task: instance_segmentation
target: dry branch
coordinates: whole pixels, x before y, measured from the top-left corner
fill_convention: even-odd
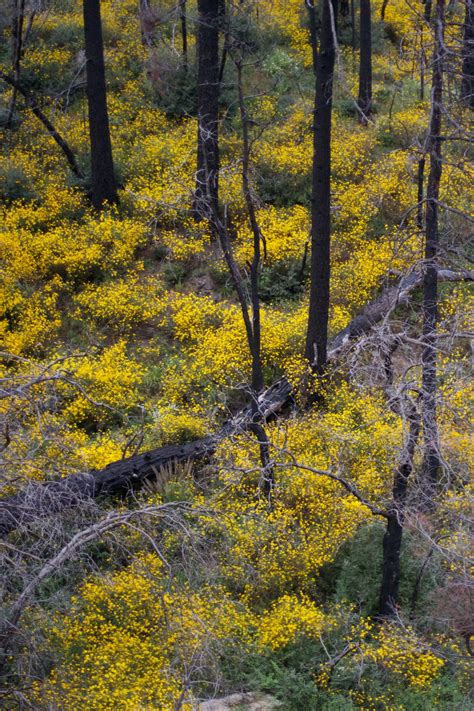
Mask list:
[[[11,531],[38,518],[54,515],[67,508],[74,507],[91,498],[127,493],[136,488],[144,481],[155,477],[160,470],[170,464],[210,457],[222,440],[234,434],[248,430],[254,420],[251,406],[247,406],[219,429],[216,433],[183,445],[172,445],[135,455],[110,464],[104,469],[75,474],[58,481],[30,485],[22,492],[0,502],[0,534],[6,535]],[[368,332],[398,306],[407,302],[410,293],[423,283],[423,274],[415,271],[399,279],[398,284],[388,287],[342,330],[332,339],[328,352],[329,360],[334,361],[351,342]],[[265,421],[281,412],[292,400],[292,387],[286,379],[282,378],[261,394],[258,399],[259,416]],[[474,281],[474,272],[461,273],[448,270],[440,270],[437,277],[442,281]]]
[[[73,173],[82,181],[85,177],[77,162],[75,155],[67,142],[40,108],[35,98],[17,81],[6,73],[0,71],[0,79],[7,83],[23,96],[27,106],[32,112],[43,124],[50,135],[63,152]]]

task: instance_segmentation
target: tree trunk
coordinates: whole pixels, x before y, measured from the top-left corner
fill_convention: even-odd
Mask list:
[[[379,615],[384,616],[391,616],[395,614],[398,601],[400,578],[400,561],[408,481],[413,469],[413,459],[420,428],[420,420],[416,407],[412,405],[408,417],[409,429],[407,441],[402,458],[394,476],[392,502],[388,512],[387,526],[383,541],[383,560],[382,579],[379,600]]]
[[[106,96],[105,70],[101,19],[100,10],[100,0],[84,0],[83,6],[86,64],[87,91],[91,156],[91,199],[95,208],[101,209],[105,203],[118,203],[117,187],[115,177]]]
[[[358,105],[359,111],[359,122],[363,125],[367,125],[369,119],[372,113],[372,49],[371,26],[371,0],[360,0],[360,54],[359,77]]]
[[[13,0],[12,5],[12,20],[11,24],[12,46],[12,67],[14,80],[17,84],[20,82],[21,68],[21,62],[23,39],[23,26],[24,20],[25,0]],[[13,123],[13,119],[15,111],[18,91],[17,87],[13,85],[13,90],[8,110],[6,122],[6,127],[11,128]]]
[[[461,91],[461,99],[469,108],[474,109],[474,5],[473,0],[465,0],[465,21],[464,25],[463,54]]]
[[[252,353],[252,398],[253,420],[251,424],[251,430],[259,441],[260,457],[263,470],[263,491],[266,497],[270,497],[274,488],[274,473],[270,463],[269,439],[261,422],[258,403],[258,397],[264,386],[264,380],[261,359],[261,321],[259,288],[260,280],[261,246],[263,239],[258,222],[255,204],[250,182],[250,145],[248,121],[248,116],[243,93],[242,68],[241,59],[236,60],[238,97],[243,139],[242,172],[242,179],[243,191],[253,238],[253,256],[250,268],[250,285],[252,312],[252,341],[249,345]]]
[[[211,456],[222,439],[249,430],[254,418],[253,406],[247,406],[226,423],[217,433],[184,445],[173,445],[136,455],[110,464],[102,470],[72,475],[58,481],[31,484],[22,492],[12,497],[0,501],[0,534],[5,535],[22,525],[78,505],[85,500],[102,495],[114,495],[133,490],[146,480],[157,476],[162,468],[171,464]],[[423,275],[413,272],[401,278],[398,284],[388,287],[342,330],[331,341],[328,351],[328,361],[334,361],[356,339],[369,332],[374,326],[385,318],[398,306],[407,302],[411,293],[423,283]],[[292,401],[292,387],[284,377],[270,386],[258,398],[258,410],[262,423],[282,412]],[[441,281],[474,281],[474,273],[469,272],[461,274],[443,269],[438,273]]]
[[[335,19],[337,15],[337,0],[322,0],[321,34],[319,52],[317,60],[313,137],[312,201],[311,216],[311,275],[310,300],[305,354],[315,371],[321,373],[325,368],[327,356],[328,320],[330,292],[330,235],[331,227],[330,204],[331,176],[331,128],[333,77],[335,58]]]
[[[438,302],[438,271],[437,267],[438,249],[438,208],[440,185],[442,170],[441,143],[441,129],[443,85],[444,35],[444,0],[437,0],[437,9],[435,27],[435,45],[433,63],[431,102],[431,112],[428,141],[430,165],[426,195],[425,240],[425,255],[423,293],[423,331],[422,374],[424,451],[423,471],[427,489],[428,504],[434,491],[440,465],[437,419],[436,331]]]
[[[199,17],[198,22],[198,121],[196,186],[194,210],[196,217],[212,219],[212,215],[218,213],[218,181],[219,159],[218,124],[219,81],[219,49],[218,45],[219,27],[219,0],[198,0]]]
[[[186,0],[180,0],[179,7],[180,19],[181,27],[182,49],[183,68],[186,75],[188,69],[188,49],[187,26],[187,4]]]

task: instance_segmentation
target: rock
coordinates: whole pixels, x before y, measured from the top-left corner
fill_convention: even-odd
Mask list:
[[[195,711],[272,711],[282,705],[280,701],[269,695],[246,693],[236,693],[229,696],[218,699],[213,699],[201,702],[195,707]]]

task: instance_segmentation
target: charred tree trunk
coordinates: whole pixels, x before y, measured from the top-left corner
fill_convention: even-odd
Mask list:
[[[425,163],[425,159],[424,155],[418,160],[417,177],[417,226],[420,231],[423,230],[424,224],[424,179]]]
[[[24,524],[32,523],[39,518],[54,515],[65,509],[79,505],[85,500],[102,495],[107,496],[126,493],[140,486],[143,481],[157,476],[162,468],[174,463],[203,458],[211,456],[222,439],[249,430],[254,417],[254,408],[250,405],[238,413],[215,434],[184,445],[168,446],[140,454],[112,463],[103,469],[86,473],[72,475],[58,481],[31,484],[26,490],[12,497],[0,501],[0,535],[5,535]],[[423,283],[423,275],[413,272],[402,278],[398,284],[388,287],[342,330],[332,339],[328,352],[328,360],[333,361],[356,339],[367,333],[396,307],[407,302],[411,293]],[[262,423],[283,411],[292,401],[292,388],[286,379],[281,379],[265,390],[257,399],[260,416]],[[439,279],[449,281],[474,281],[474,273],[468,272],[464,274],[443,270],[439,272]],[[243,308],[245,325],[251,324]],[[231,269],[235,263],[230,259],[228,263]],[[237,278],[236,289],[240,290],[240,283]],[[225,236],[223,249],[227,250]],[[239,298],[244,298],[244,294],[239,294]]]
[[[13,0],[12,5],[12,21],[11,25],[12,47],[12,66],[14,79],[17,84],[20,82],[21,68],[21,62],[23,39],[23,28],[24,20],[25,0]],[[13,119],[15,111],[18,93],[17,87],[13,85],[13,90],[8,110],[6,122],[6,127],[11,128],[13,123]]]
[[[322,0],[321,34],[319,51],[317,60],[313,136],[312,202],[311,215],[312,222],[311,233],[311,278],[309,311],[305,353],[315,371],[322,374],[326,365],[327,355],[328,322],[330,291],[330,239],[331,227],[330,204],[331,178],[331,129],[333,78],[335,59],[335,19],[337,15],[337,0]]]
[[[219,27],[219,0],[198,0],[199,15],[198,24],[198,121],[196,186],[194,210],[197,218],[206,218],[212,220],[212,215],[218,213],[218,181],[219,159],[218,124],[219,85],[219,49],[218,45]]]
[[[462,78],[461,87],[461,99],[469,108],[474,109],[474,5],[473,0],[465,0],[465,18],[464,27],[463,50]]]
[[[356,49],[356,21],[355,4],[355,0],[350,0],[351,24],[351,45],[353,61],[354,61]]]
[[[187,0],[180,0],[179,7],[180,21],[181,27],[182,49],[183,68],[186,75],[187,74],[189,62],[188,57],[188,48],[187,25]]]
[[[242,67],[241,58],[236,63],[239,108],[242,126],[243,147],[242,164],[242,179],[243,191],[253,238],[253,256],[250,268],[250,284],[252,315],[252,341],[249,345],[252,353],[252,406],[253,414],[251,426],[251,430],[258,440],[260,449],[260,457],[263,470],[263,491],[266,497],[270,497],[274,486],[274,473],[270,464],[269,441],[265,430],[261,423],[261,419],[258,405],[258,398],[264,386],[264,381],[261,360],[261,320],[259,291],[261,256],[261,245],[263,239],[258,222],[255,205],[250,182],[250,143],[247,111],[243,94]]]
[[[92,204],[100,210],[105,203],[113,204],[118,202],[117,187],[114,168],[107,106],[103,41],[100,8],[100,0],[84,0],[83,7],[86,63],[86,72],[91,158],[91,196]]]
[[[413,469],[413,459],[420,428],[420,418],[414,404],[411,406],[408,416],[409,433],[403,455],[394,477],[392,497],[392,503],[388,510],[387,526],[383,541],[383,558],[382,579],[379,600],[379,615],[384,616],[391,616],[395,614],[398,601],[400,578],[400,563],[408,482]]]
[[[423,293],[423,332],[422,375],[424,451],[423,469],[425,481],[428,486],[428,501],[432,494],[437,481],[440,462],[437,420],[437,379],[436,356],[436,336],[438,301],[438,271],[437,267],[439,230],[438,222],[439,196],[442,167],[441,144],[441,130],[443,87],[444,33],[444,0],[437,0],[437,8],[435,26],[435,47],[434,51],[431,100],[431,112],[428,141],[430,165],[426,196],[425,237],[425,255]]]
[[[367,125],[369,119],[372,113],[372,48],[371,15],[371,0],[360,0],[360,54],[359,77],[358,105],[359,111],[359,122],[363,125]]]

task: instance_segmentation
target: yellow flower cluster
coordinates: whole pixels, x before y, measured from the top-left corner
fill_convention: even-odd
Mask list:
[[[373,642],[363,644],[361,650],[365,658],[383,666],[392,673],[400,675],[412,686],[418,688],[424,688],[429,687],[446,662],[426,646],[417,636],[412,628],[408,627],[400,628],[394,623],[386,623],[375,631],[375,646]],[[370,630],[371,626],[370,622],[364,621],[366,629]]]
[[[139,403],[138,387],[142,380],[143,370],[138,363],[127,355],[125,340],[121,340],[106,349],[96,358],[89,356],[71,361],[70,366],[71,373],[70,378],[72,385],[63,385],[64,395],[69,402],[63,411],[70,422],[80,424],[90,418],[96,418],[106,420],[108,415],[121,410],[125,410]]]
[[[115,709],[130,711],[140,708],[174,708],[179,699],[185,703],[180,708],[191,709],[190,697],[185,690],[185,675],[192,672],[194,660],[210,651],[213,642],[239,640],[243,643],[248,640],[253,621],[252,615],[241,606],[233,602],[224,590],[203,587],[198,594],[187,587],[171,583],[162,575],[162,561],[155,554],[142,554],[130,567],[107,578],[92,580],[84,584],[69,616],[63,619],[58,615],[52,633],[53,641],[62,650],[63,660],[44,685],[36,689],[37,697],[66,709],[74,709],[79,704],[105,711]]]
[[[310,638],[319,638],[323,630],[331,626],[331,619],[321,610],[305,595],[298,596],[286,594],[272,604],[271,608],[263,613],[258,620],[258,627],[259,641],[262,646],[276,650],[287,645],[295,640],[298,635],[304,635]]]

